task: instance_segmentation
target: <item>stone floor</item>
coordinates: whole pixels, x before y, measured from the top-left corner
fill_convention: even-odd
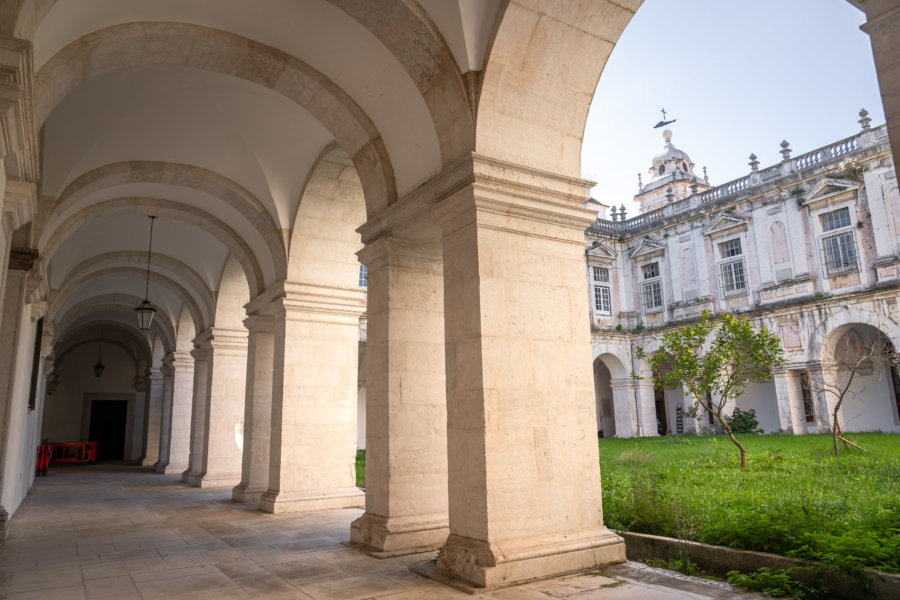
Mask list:
[[[156,475],[147,469],[110,465],[51,468],[48,478],[40,478],[13,518],[6,543],[0,547],[0,598],[10,600],[100,599],[121,600],[201,599],[333,600],[389,599],[394,600],[438,600],[460,598],[511,600],[601,599],[752,598],[756,596],[737,593],[728,586],[629,563],[597,573],[558,578],[472,596],[410,573],[409,565],[434,558],[434,553],[378,560],[340,544],[348,537],[350,521],[362,513],[357,509],[271,515],[230,500],[230,489],[197,489],[181,483],[176,476]]]

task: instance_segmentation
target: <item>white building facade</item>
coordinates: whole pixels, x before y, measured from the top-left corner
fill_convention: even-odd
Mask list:
[[[749,175],[713,188],[705,176],[695,175],[689,155],[671,145],[671,131],[664,132],[665,150],[652,160],[649,180],[636,197],[642,212],[633,218],[613,207],[608,218],[602,205],[597,220],[586,232],[586,263],[591,309],[591,326],[599,436],[652,436],[714,430],[712,416],[702,412],[695,421],[684,414],[695,402],[684,389],[655,390],[646,362],[635,355],[639,346],[652,355],[666,331],[698,319],[703,312],[743,314],[766,326],[781,339],[786,365],[773,370],[770,382],[750,384],[735,405],[742,410],[754,409],[764,431],[800,434],[829,431],[836,395],[825,390],[838,376],[834,353],[850,335],[883,335],[895,348],[900,342],[900,196],[886,127],[871,128],[863,110],[859,134],[794,158],[788,142],[782,142],[782,162],[762,170],[752,154]],[[857,373],[840,411],[845,430],[900,432],[900,375],[895,367],[876,364]]]

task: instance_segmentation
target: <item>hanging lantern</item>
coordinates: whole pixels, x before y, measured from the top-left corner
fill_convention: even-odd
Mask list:
[[[93,366],[94,374],[96,378],[100,378],[102,374],[105,367],[102,362],[102,353],[103,333],[103,329],[101,325],[100,336],[100,340],[98,352],[98,362]]]
[[[138,322],[139,329],[144,330],[148,330],[152,323],[156,310],[151,305],[148,298],[149,294],[150,261],[152,248],[153,226],[154,220],[158,217],[154,216],[147,216],[150,220],[150,235],[148,249],[148,254],[146,280],[145,297],[141,303],[134,309]]]

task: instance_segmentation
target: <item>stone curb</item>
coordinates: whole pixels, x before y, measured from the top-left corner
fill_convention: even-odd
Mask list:
[[[838,599],[855,600],[866,597],[887,600],[900,600],[900,575],[868,570],[860,571],[855,573],[832,567],[826,567],[814,562],[775,554],[742,550],[653,535],[620,531],[616,532],[625,539],[627,559],[636,561],[653,558],[667,560],[682,558],[682,552],[687,551],[689,558],[703,570],[723,578],[728,571],[753,572],[764,566],[773,569],[794,569],[792,576],[808,585],[823,582],[829,590],[829,597]]]

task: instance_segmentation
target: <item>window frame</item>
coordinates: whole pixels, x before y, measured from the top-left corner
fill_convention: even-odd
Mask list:
[[[716,264],[716,272],[719,289],[723,297],[730,297],[745,295],[749,292],[749,280],[747,266],[743,251],[744,243],[742,236],[736,236],[717,243],[718,257]]]
[[[856,221],[850,204],[836,208],[819,212],[815,215],[820,233],[818,237],[818,251],[823,274],[826,278],[830,278],[849,273],[860,272],[858,240],[855,231]]]
[[[641,278],[641,306],[645,314],[660,312],[664,310],[665,298],[662,284],[660,260],[657,260],[640,265]],[[649,303],[647,299],[653,299],[653,304]],[[653,272],[648,273],[649,268]],[[658,298],[658,305],[656,302]]]

